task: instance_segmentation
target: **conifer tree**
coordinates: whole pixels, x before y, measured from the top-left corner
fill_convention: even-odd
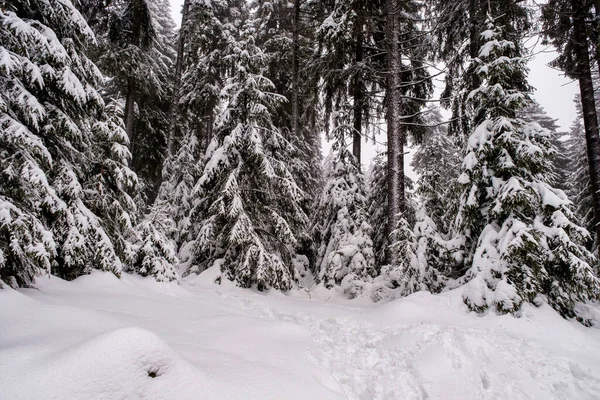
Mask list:
[[[132,166],[143,182],[147,201],[151,203],[156,195],[161,179],[161,171],[167,142],[169,123],[168,115],[172,93],[172,69],[174,62],[175,25],[170,16],[170,6],[167,0],[120,0],[107,3],[106,7],[95,12],[99,19],[92,27],[96,34],[98,42],[96,53],[97,62],[103,73],[111,78],[103,89],[106,95],[124,101],[123,119],[130,142],[130,149],[132,153]]]
[[[388,219],[389,239],[392,246],[397,240],[393,234],[393,228],[406,225],[398,218],[406,218],[407,206],[405,189],[404,156],[404,148],[410,135],[418,139],[422,134],[422,109],[431,93],[432,87],[429,73],[425,65],[428,51],[421,27],[417,22],[423,5],[415,1],[387,0],[386,5],[386,47],[387,66],[386,107],[387,137]],[[398,264],[400,260],[393,259],[396,253],[391,252],[390,264]]]
[[[597,105],[595,100],[590,50],[599,37],[591,37],[587,22],[591,17],[590,8],[593,3],[580,0],[550,0],[542,6],[543,37],[557,48],[559,56],[553,63],[564,71],[567,76],[578,80],[582,106],[584,124],[586,136],[587,156],[589,167],[592,201],[594,212],[594,229],[596,237],[600,237],[600,129],[598,120]],[[600,51],[596,50],[597,59]]]
[[[293,150],[287,164],[292,175],[304,194],[301,204],[304,211],[311,220],[315,211],[314,203],[321,191],[322,179],[320,138],[323,122],[319,113],[318,72],[316,68],[311,68],[314,43],[314,31],[310,17],[305,15],[311,11],[312,4],[299,0],[280,0],[272,1],[256,0],[250,4],[254,10],[253,17],[257,26],[257,45],[262,48],[267,58],[267,66],[263,74],[274,84],[276,93],[286,97],[288,101],[279,102],[272,113],[273,122],[292,146]],[[301,243],[297,251],[313,262],[312,240],[307,228],[298,239]]]
[[[133,266],[133,270],[143,276],[153,276],[158,282],[176,280],[178,275],[176,269],[178,261],[176,255],[176,249],[173,242],[170,238],[175,227],[174,221],[170,218],[167,212],[170,209],[163,203],[157,203],[150,210],[135,229],[137,237],[137,242],[133,247],[134,257]]]
[[[595,242],[594,216],[589,167],[583,122],[581,104],[577,95],[575,100],[577,113],[577,117],[572,123],[570,131],[564,144],[566,151],[565,157],[567,161],[565,176],[566,188],[569,198],[573,201],[575,212],[584,226],[588,229],[592,236],[591,242]]]
[[[127,193],[136,182],[136,176],[128,167],[127,139],[116,110],[106,106],[96,90],[102,80],[99,70],[85,55],[86,46],[94,40],[93,33],[81,15],[69,1],[16,1],[0,11],[0,94],[0,166],[0,199],[3,206],[0,247],[0,278],[11,283],[24,286],[32,285],[35,276],[48,271],[70,280],[96,267],[119,274],[128,251],[126,239],[136,211]]]
[[[265,66],[266,56],[255,44],[255,29],[251,20],[246,23],[237,40],[230,40],[223,59],[230,67],[231,75],[226,78],[221,93],[224,106],[216,121],[215,134],[208,148],[203,174],[196,184],[193,194],[195,200],[191,215],[193,263],[198,271],[213,266],[220,266],[223,279],[228,279],[243,287],[257,286],[259,290],[269,289],[288,290],[294,285],[295,274],[291,260],[299,231],[308,222],[299,204],[302,194],[286,165],[285,159],[290,155],[290,145],[271,121],[271,113],[282,97],[271,92],[274,84],[260,74]]]
[[[361,293],[365,285],[376,275],[375,260],[371,235],[372,229],[368,222],[365,180],[357,166],[357,161],[345,145],[342,133],[331,150],[335,152],[331,158],[331,166],[325,178],[325,185],[319,200],[315,223],[312,230],[318,252],[315,274],[318,282],[323,283],[325,287],[341,286],[344,292],[352,298]]]
[[[316,33],[319,40],[319,52],[317,56],[317,68],[322,79],[326,127],[330,122],[330,117],[341,111],[348,115],[348,119],[340,122],[352,127],[352,154],[361,164],[361,143],[366,130],[370,126],[371,118],[382,112],[380,96],[385,80],[381,73],[384,68],[383,47],[383,23],[384,2],[379,0],[372,1],[358,0],[345,1],[341,0],[332,0],[321,3],[323,19]],[[333,130],[341,120],[334,118]]]
[[[456,209],[456,187],[455,183],[460,165],[459,150],[453,139],[448,136],[446,127],[442,123],[442,117],[438,110],[432,109],[425,118],[426,123],[429,127],[424,135],[422,144],[418,147],[413,157],[411,165],[420,178],[416,183],[416,194],[419,198],[422,206],[429,214],[428,216],[442,232],[447,232],[452,218]]]
[[[487,28],[481,35],[486,41],[474,62],[482,84],[469,95],[474,103],[476,127],[468,140],[467,149],[459,181],[463,185],[459,210],[456,220],[457,233],[464,238],[464,276],[458,281],[466,283],[463,298],[469,308],[480,313],[490,308],[502,313],[516,313],[524,302],[538,303],[543,295],[551,306],[565,317],[575,317],[575,304],[597,296],[599,284],[590,267],[597,260],[579,243],[587,238],[587,232],[574,222],[566,194],[548,184],[548,174],[551,170],[552,140],[551,134],[537,123],[529,123],[518,117],[518,112],[530,103],[527,70],[520,46],[503,38],[502,29],[495,26],[492,18],[488,17]]]
[[[162,173],[162,181],[156,203],[161,203],[168,208],[167,214],[174,220],[176,228],[173,232],[183,275],[186,273],[194,260],[190,247],[193,241],[191,236],[189,216],[193,206],[192,190],[203,173],[205,159],[204,154],[213,136],[215,118],[221,98],[221,91],[228,72],[232,66],[225,57],[229,44],[235,42],[239,25],[247,14],[242,1],[235,0],[222,2],[218,1],[188,2],[184,6],[183,24],[179,33],[178,56],[177,65],[181,70],[181,76],[177,81],[178,92],[175,96],[171,114],[169,155],[165,161]]]
[[[567,190],[568,182],[568,170],[567,166],[568,160],[564,143],[562,139],[565,134],[561,132],[556,119],[552,119],[538,102],[534,100],[518,114],[527,122],[535,122],[550,132],[552,136],[552,143],[555,149],[552,159],[552,177],[551,182],[553,186],[565,191]]]

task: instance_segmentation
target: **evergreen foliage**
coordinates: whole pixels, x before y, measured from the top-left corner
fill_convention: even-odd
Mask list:
[[[134,246],[135,258],[133,264],[133,270],[143,276],[153,276],[158,282],[177,280],[177,273],[176,268],[178,261],[176,255],[176,249],[170,237],[175,229],[174,221],[169,217],[168,210],[164,203],[155,204],[142,220],[135,230],[139,241]]]
[[[325,185],[319,201],[316,221],[312,230],[318,253],[315,274],[318,282],[322,283],[328,288],[339,285],[348,296],[354,297],[362,292],[364,285],[376,275],[375,260],[371,235],[372,229],[368,222],[364,177],[357,168],[357,161],[346,147],[343,138],[339,138],[334,148],[335,153],[331,158],[331,166],[325,178]]]
[[[161,171],[167,142],[169,123],[168,115],[173,87],[172,71],[174,60],[175,26],[170,15],[170,6],[168,0],[118,0],[97,11],[98,22],[92,26],[98,39],[97,62],[103,73],[111,78],[104,87],[105,94],[126,102],[123,118],[130,141],[130,148],[133,156],[132,166],[144,183],[144,191],[149,203],[153,201],[161,181]]]
[[[556,119],[552,119],[538,102],[534,100],[519,113],[520,117],[527,122],[536,122],[543,128],[549,131],[552,136],[551,140],[555,151],[552,156],[552,167],[550,181],[553,186],[567,192],[569,182],[568,169],[567,165],[569,161],[565,144],[563,140],[565,133],[559,131],[559,127]]]
[[[502,32],[489,16],[487,29],[481,35],[487,41],[480,49],[476,70],[482,80],[482,85],[471,93],[470,97],[475,104],[476,128],[469,138],[459,181],[462,185],[461,203],[456,221],[457,233],[464,238],[464,257],[465,275],[458,281],[467,283],[463,296],[465,302],[473,311],[482,312],[491,307],[501,313],[516,313],[524,302],[539,303],[541,294],[564,317],[575,317],[575,304],[596,297],[598,290],[598,280],[593,274],[591,266],[596,260],[580,243],[588,236],[587,231],[574,223],[569,200],[563,192],[550,186],[548,177],[551,171],[552,135],[537,123],[528,123],[516,115],[529,103],[526,62],[513,42],[503,39]]]
[[[225,80],[222,100],[226,103],[217,119],[215,133],[207,151],[205,168],[193,191],[195,200],[191,215],[193,230],[193,258],[198,270],[215,265],[220,265],[223,278],[231,280],[243,287],[257,286],[260,291],[270,288],[288,290],[293,286],[295,277],[291,260],[299,231],[308,223],[299,203],[302,193],[284,162],[290,153],[290,146],[272,122],[270,113],[282,97],[272,93],[273,84],[261,74],[266,60],[264,53],[255,44],[255,30],[250,20],[239,34],[240,40],[229,42],[225,59],[232,67],[231,75]]]
[[[585,138],[585,131],[583,126],[582,117],[581,104],[577,95],[575,100],[577,113],[577,118],[573,121],[570,131],[564,144],[566,151],[565,157],[568,161],[565,175],[566,189],[570,199],[573,201],[575,212],[585,227],[592,235],[594,239],[589,242],[595,242],[594,215],[587,150]]]
[[[119,274],[128,254],[127,239],[136,211],[128,193],[137,182],[136,176],[127,166],[130,155],[126,147],[128,143],[115,107],[106,107],[96,89],[103,79],[98,69],[85,55],[86,46],[94,41],[94,35],[81,15],[70,1],[44,1],[13,2],[5,9],[0,10],[0,151],[0,198],[2,205],[0,252],[0,278],[21,286],[32,286],[34,277],[44,272],[51,272],[70,280],[96,267]]]
[[[459,150],[453,139],[448,136],[446,127],[442,123],[442,118],[439,110],[432,109],[425,121],[429,127],[423,138],[423,141],[414,154],[411,165],[419,177],[416,183],[416,194],[422,207],[427,210],[431,219],[442,232],[447,232],[450,226],[451,218],[455,215],[457,204],[456,194],[457,190],[455,183],[460,165]]]

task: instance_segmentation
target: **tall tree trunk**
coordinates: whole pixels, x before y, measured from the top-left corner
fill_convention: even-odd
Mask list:
[[[127,134],[130,141],[130,147],[133,154],[133,140],[134,129],[135,123],[135,109],[136,87],[135,80],[131,78],[128,80],[126,98],[124,114],[124,120]]]
[[[388,186],[388,231],[390,244],[395,242],[392,232],[397,227],[398,219],[405,211],[403,143],[401,124],[401,95],[400,91],[401,81],[401,57],[398,40],[399,39],[398,0],[386,0],[387,12],[387,24],[386,31],[388,66],[387,124],[388,168],[387,172]],[[392,264],[398,264],[393,255],[388,261]]]
[[[595,53],[596,63],[599,73],[600,71],[600,0],[595,0],[593,1],[595,12],[595,19],[597,35],[595,39]]]
[[[175,71],[172,100],[169,119],[169,134],[167,150],[169,155],[176,151],[175,147],[180,137],[179,127],[178,123],[179,111],[178,104],[179,106],[181,80],[183,65],[184,48],[185,42],[183,32],[188,16],[190,0],[185,0],[182,11],[182,21],[178,36],[177,49],[177,55],[175,67]]]
[[[600,141],[599,130],[592,77],[591,70],[585,19],[587,13],[581,0],[571,0],[571,4],[573,12],[573,47],[576,59],[576,72],[579,82],[587,148],[594,215],[595,232],[598,239],[600,240],[600,195],[598,191],[600,188]]]
[[[298,130],[299,122],[299,33],[300,11],[300,0],[294,0],[293,31],[293,39],[292,56],[293,60],[292,71],[292,113],[291,130],[292,138],[299,140],[298,136],[299,134]]]
[[[359,170],[361,166],[362,123],[363,112],[363,102],[364,98],[362,78],[360,72],[355,75],[354,81],[353,96],[353,154],[356,160]],[[357,14],[357,18],[355,36],[355,64],[357,65],[363,62],[363,41],[364,43],[362,16],[362,10],[356,10]],[[363,68],[359,67],[359,71]]]

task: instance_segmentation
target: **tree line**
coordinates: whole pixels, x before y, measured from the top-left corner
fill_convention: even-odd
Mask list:
[[[338,289],[349,297],[368,296],[377,301],[424,290],[435,293],[464,285],[463,300],[471,310],[518,313],[523,303],[548,304],[565,317],[589,323],[584,304],[599,296],[597,242],[600,232],[600,150],[596,95],[600,57],[598,4],[576,0],[550,0],[544,5],[514,0],[324,0],[185,0],[180,30],[176,31],[167,0],[5,0],[0,6],[0,279],[11,286],[32,286],[38,275],[50,273],[69,280],[98,268],[119,275],[128,271],[166,281],[211,268],[220,269],[219,281],[227,279],[243,287],[284,290],[316,284]],[[554,65],[579,82],[578,116],[569,132],[563,132],[533,99],[526,63],[531,54],[523,42],[536,34],[559,51]],[[383,140],[387,148],[364,168],[364,140]],[[418,148],[412,165],[419,177],[415,183],[405,176],[405,150],[408,145]],[[321,159],[321,136],[333,142],[331,154]],[[441,98],[433,98],[434,79],[445,78]],[[441,117],[440,106],[452,113],[449,121]]]

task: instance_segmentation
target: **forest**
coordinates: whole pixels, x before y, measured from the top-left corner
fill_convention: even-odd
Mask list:
[[[184,0],[180,30],[171,18],[169,0],[0,0],[0,287],[33,288],[39,276],[51,275],[69,281],[101,269],[118,277],[133,273],[165,283],[213,270],[215,285],[226,281],[258,291],[327,288],[349,297],[384,302],[424,290],[435,294],[462,287],[462,300],[472,312],[519,315],[525,304],[548,305],[565,318],[592,325],[589,309],[600,297],[598,242],[600,235],[600,141],[598,115],[600,108],[600,6],[597,1],[549,0],[544,3],[520,0]],[[525,40],[535,36],[558,52],[552,65],[578,84],[577,117],[565,133],[533,98],[526,64],[533,55]],[[369,141],[385,142],[385,151],[368,160],[362,148]],[[418,177],[415,181],[406,176],[405,155],[409,147],[417,150],[410,166]],[[442,96],[434,96],[434,81],[443,78]],[[321,155],[324,140],[334,143],[329,155]]]

